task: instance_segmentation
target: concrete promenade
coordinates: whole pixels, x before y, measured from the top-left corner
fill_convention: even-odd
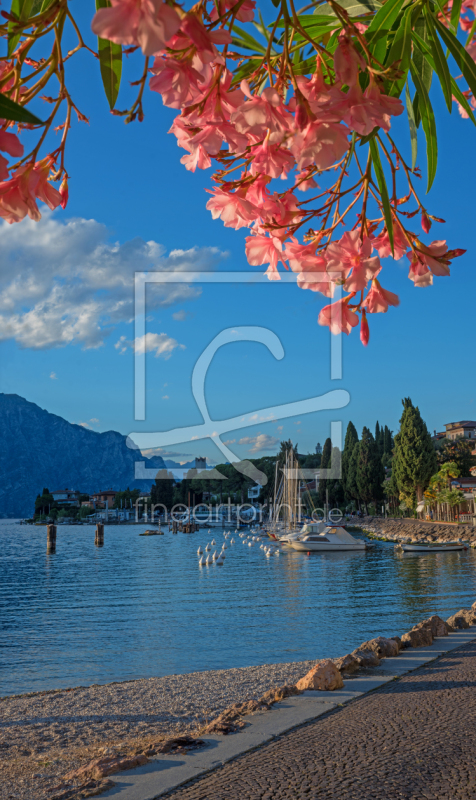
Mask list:
[[[185,756],[162,756],[133,771],[113,776],[117,786],[101,796],[118,800],[152,800],[159,797],[174,800],[373,800],[471,800],[476,797],[476,760],[474,756],[476,712],[476,645],[474,629],[459,631],[435,640],[431,646],[403,651],[398,657],[385,659],[379,667],[362,676],[345,680],[344,689],[332,692],[307,692],[278,704],[271,711],[247,717],[248,725],[242,732],[224,737],[205,737],[208,747]]]
[[[392,681],[349,705],[283,736],[269,744],[225,765],[192,785],[167,795],[175,800],[315,800],[445,800],[476,798],[475,732],[476,728],[476,643],[471,643],[396,681]]]

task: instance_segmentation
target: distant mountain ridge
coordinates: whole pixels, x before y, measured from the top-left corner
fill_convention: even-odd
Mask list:
[[[127,437],[115,431],[99,433],[69,422],[62,418],[15,394],[0,393],[0,518],[25,517],[33,514],[35,497],[46,487],[51,491],[66,488],[70,488],[89,493],[111,488],[116,490],[138,488],[143,491],[150,489],[153,480],[135,480],[135,463],[142,460],[146,469],[160,470],[166,468],[163,459],[159,456],[149,459],[143,456],[139,449],[132,449],[125,444]]]
[[[168,469],[195,469],[195,460],[188,462],[182,464],[171,459],[166,459],[165,464]]]

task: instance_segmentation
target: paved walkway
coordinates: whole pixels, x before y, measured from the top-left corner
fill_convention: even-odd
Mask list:
[[[176,800],[374,800],[471,800],[476,797],[475,733],[476,729],[476,643],[468,644],[405,676],[317,720],[280,737],[269,744],[242,756],[186,786],[161,796]]]

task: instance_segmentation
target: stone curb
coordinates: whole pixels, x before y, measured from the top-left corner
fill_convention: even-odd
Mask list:
[[[379,667],[372,669],[372,676],[350,677],[345,679],[344,689],[329,691],[307,691],[300,695],[291,697],[273,706],[271,710],[245,717],[248,726],[236,733],[228,736],[210,736],[202,737],[208,744],[207,749],[194,751],[186,755],[165,755],[154,757],[148,764],[114,777],[116,783],[115,787],[102,794],[102,798],[114,798],[118,800],[154,800],[208,773],[246,753],[256,749],[278,737],[364,696],[388,682],[395,680],[476,639],[474,631],[466,629],[453,632],[446,637],[435,638],[432,645],[422,648],[409,648],[401,651],[398,656],[385,659]]]

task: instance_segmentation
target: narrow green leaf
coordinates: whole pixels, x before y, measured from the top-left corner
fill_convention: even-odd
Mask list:
[[[34,16],[41,14],[50,7],[55,0],[34,0],[33,5],[31,11],[31,15]]]
[[[258,52],[265,55],[266,49],[263,44],[259,42],[245,30],[234,24],[233,31],[233,44],[244,49],[254,52]]]
[[[427,192],[429,191],[436,175],[437,161],[437,141],[435,117],[429,96],[421,78],[412,63],[410,66],[413,81],[419,97],[419,105],[422,123],[426,139],[427,149],[428,181],[427,188]]]
[[[378,0],[338,0],[338,5],[344,9],[349,15],[354,16],[372,13],[381,9],[383,4]],[[336,16],[332,8],[328,3],[325,3],[317,7],[313,13],[317,16],[324,14],[327,15]]]
[[[462,0],[453,0],[453,3],[451,11],[450,24],[453,33],[457,34],[458,26],[461,10],[462,4]]]
[[[404,86],[411,56],[412,9],[411,6],[404,14],[400,25],[396,33],[391,47],[387,55],[385,62],[386,67],[398,62],[398,69],[403,73],[402,77],[388,83],[388,89],[387,94],[394,96],[399,96]]]
[[[371,138],[372,140],[378,132],[380,127],[376,126],[372,131],[371,133],[367,135],[362,137],[360,140],[359,146],[362,146],[370,142]]]
[[[388,33],[396,20],[405,0],[388,0],[385,4],[377,13],[365,33],[365,37],[368,43],[369,51],[382,63],[385,57]]]
[[[26,21],[31,16],[34,0],[12,0],[10,12],[19,21]],[[21,37],[21,33],[14,34],[15,27],[15,23],[9,21],[8,28],[9,32],[8,39],[8,46],[7,53],[9,57],[16,49]]]
[[[466,81],[473,94],[476,96],[476,64],[469,54],[454,35],[435,17],[434,22],[441,37],[447,46],[461,70]]]
[[[370,152],[378,185],[380,192],[385,220],[388,234],[393,256],[394,256],[394,247],[393,222],[389,197],[384,174],[380,159],[378,144],[374,137],[369,143]]]
[[[428,54],[432,57],[431,50],[429,44],[429,34],[425,17],[421,16],[416,20],[412,34],[412,38],[417,40],[418,44],[423,43],[423,45],[413,49],[412,60],[415,68],[420,76],[427,91],[429,93],[431,87],[434,67],[429,66],[428,59],[423,56]],[[419,127],[421,120],[419,108],[419,97],[416,92],[413,101],[414,115],[417,128]]]
[[[41,120],[24,107],[9,98],[5,95],[0,93],[0,118],[12,121],[40,125],[44,123]]]
[[[409,124],[412,158],[412,170],[414,170],[416,165],[418,145],[417,144],[417,129],[414,116],[413,109],[408,83],[407,81],[405,89],[405,96],[407,112]]]
[[[426,18],[428,33],[428,41],[432,54],[436,72],[438,76],[448,110],[452,113],[452,103],[451,78],[447,62],[440,42],[438,38],[431,13],[426,6],[424,12]]]
[[[105,39],[98,37],[98,51],[101,75],[105,92],[110,108],[113,109],[116,102],[121,82],[122,66],[122,46]],[[96,9],[111,7],[110,0],[96,0]]]

